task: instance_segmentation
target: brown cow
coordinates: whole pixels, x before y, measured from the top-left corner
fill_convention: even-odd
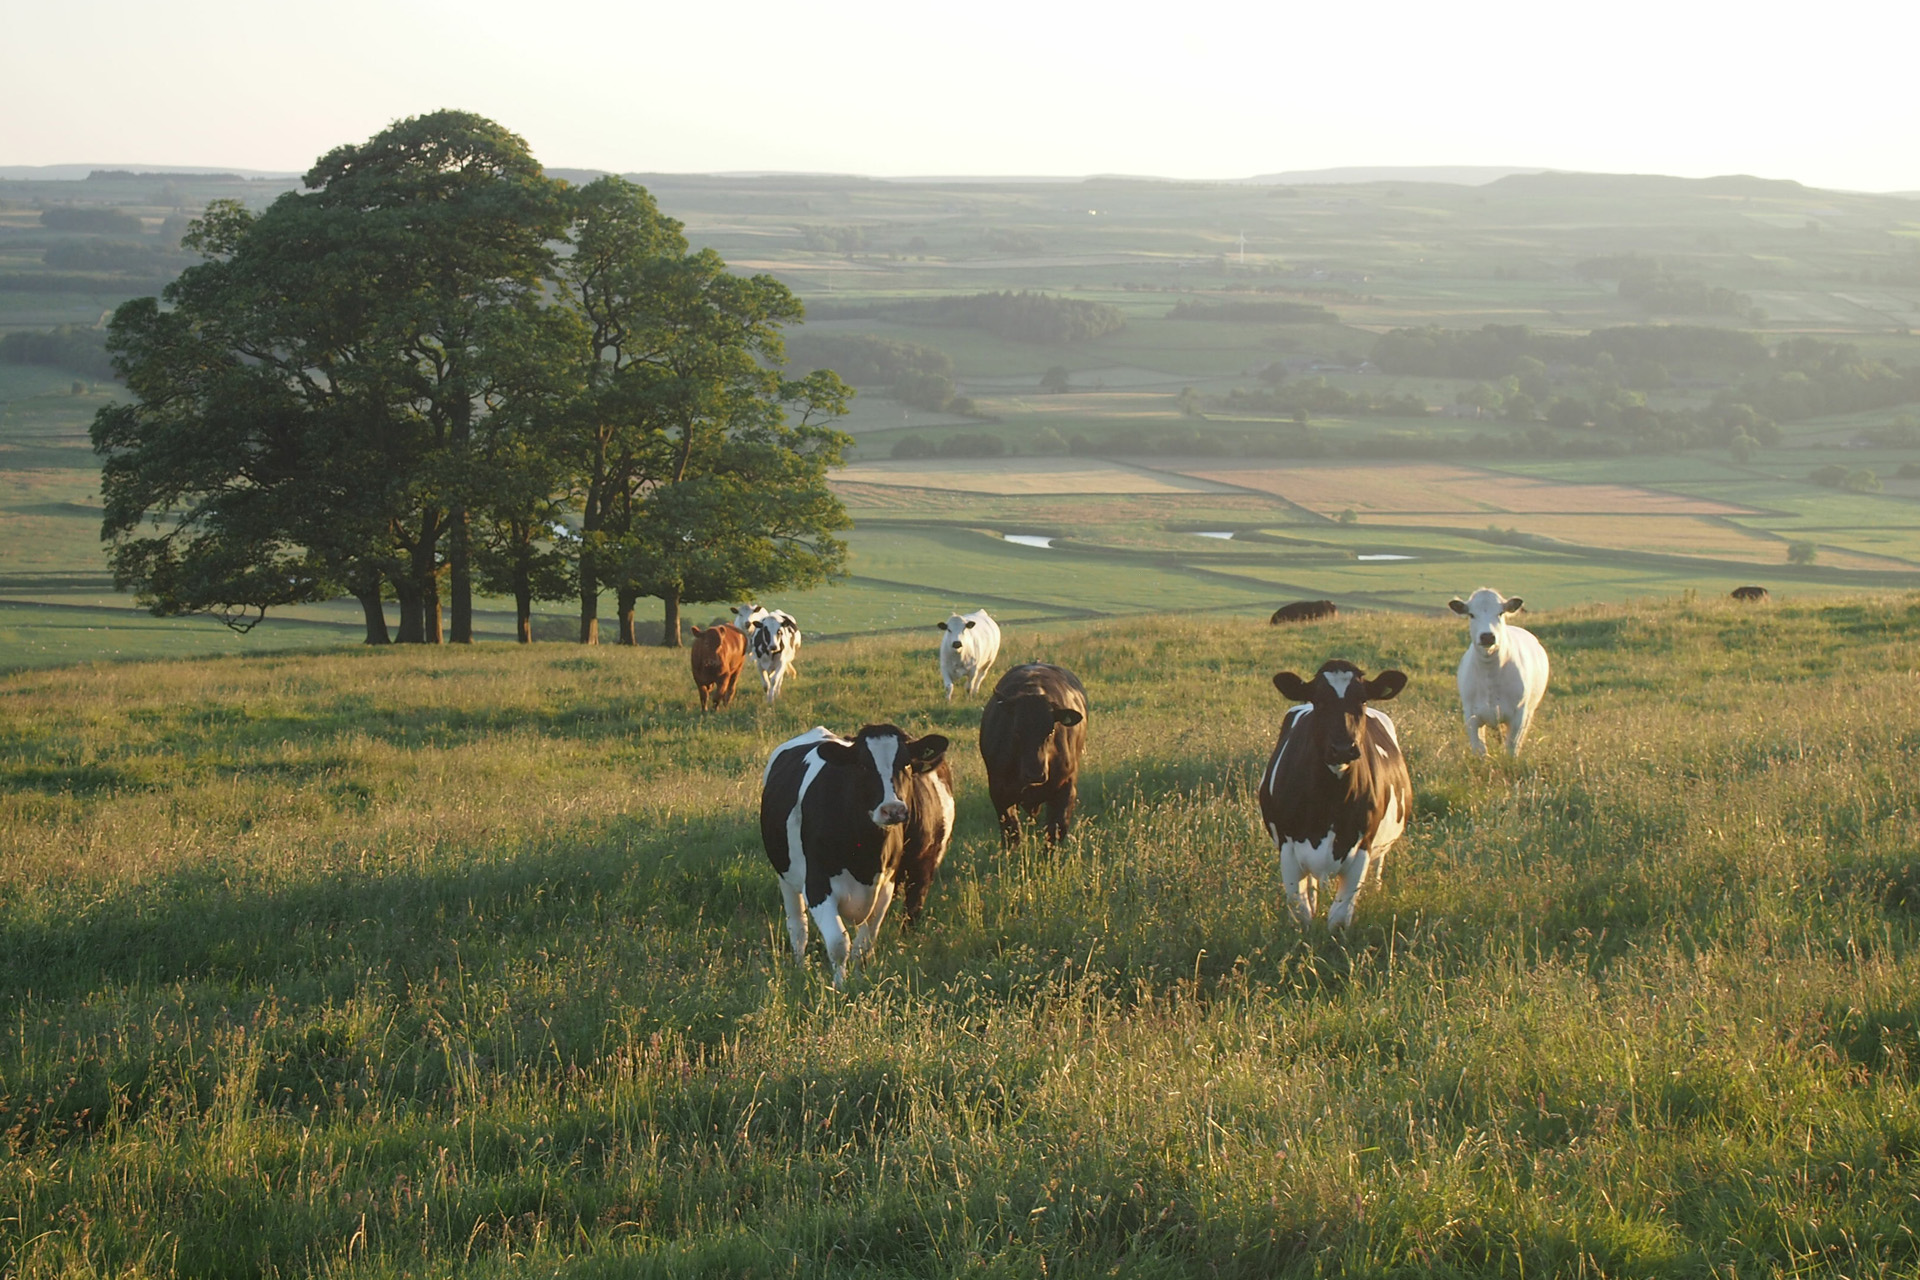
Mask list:
[[[1004,842],[1014,844],[1021,838],[1017,807],[1032,815],[1043,803],[1049,812],[1045,828],[1049,844],[1066,836],[1076,800],[1077,770],[1085,739],[1086,694],[1079,680],[1066,669],[1041,662],[1014,667],[1001,678],[983,710],[979,739],[992,804],[1000,820]]]
[[[1274,612],[1270,619],[1270,625],[1309,622],[1337,617],[1337,606],[1330,600],[1292,602],[1283,606]]]
[[[698,690],[703,711],[715,710],[729,705],[739,676],[743,668],[746,648],[746,636],[731,624],[720,623],[706,628],[694,626],[690,656],[692,675]]]
[[[1730,594],[1730,598],[1739,601],[1749,603],[1762,603],[1770,600],[1770,593],[1767,588],[1756,585],[1744,585],[1734,589]]]

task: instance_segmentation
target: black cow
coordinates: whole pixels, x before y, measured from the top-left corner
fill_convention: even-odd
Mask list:
[[[1770,593],[1768,589],[1762,586],[1754,585],[1744,585],[1734,589],[1730,594],[1731,599],[1747,603],[1760,603],[1770,601]]]
[[[1049,809],[1045,830],[1050,844],[1066,836],[1077,797],[1077,771],[1085,740],[1086,696],[1080,681],[1066,669],[1042,662],[1013,667],[1000,679],[983,710],[979,738],[991,799],[1007,844],[1018,843],[1021,831],[1016,806],[1032,816],[1043,803]]]
[[[818,726],[774,749],[764,773],[760,820],[763,843],[784,892],[790,941],[797,961],[805,963],[809,911],[821,933],[839,986],[849,970],[870,948],[896,893],[910,924],[916,919],[952,836],[954,804],[947,738],[934,733],[914,740],[894,725],[866,725],[850,740]],[[850,944],[843,921],[859,927]]]
[[[1273,683],[1281,693],[1300,704],[1289,708],[1258,794],[1263,821],[1280,854],[1282,880],[1294,913],[1303,928],[1313,920],[1317,891],[1334,878],[1341,884],[1327,914],[1328,928],[1339,931],[1351,922],[1356,901],[1370,874],[1377,882],[1385,853],[1405,829],[1412,806],[1410,778],[1390,717],[1366,703],[1390,700],[1406,686],[1408,676],[1392,669],[1369,679],[1349,661],[1327,661],[1310,682],[1289,671],[1274,675]]]
[[[1273,613],[1270,619],[1270,625],[1316,621],[1337,617],[1337,606],[1330,600],[1297,601],[1282,606]]]

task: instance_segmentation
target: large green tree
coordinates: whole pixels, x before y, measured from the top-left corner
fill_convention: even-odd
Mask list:
[[[681,604],[813,584],[842,566],[845,548],[830,535],[850,522],[824,481],[850,442],[822,422],[844,412],[850,390],[831,372],[792,382],[781,377],[781,328],[802,316],[798,298],[773,278],[735,276],[713,252],[688,253],[679,224],[661,216],[645,189],[608,177],[581,189],[573,253],[562,266],[573,306],[589,334],[582,388],[569,427],[579,509],[580,640],[597,643],[599,593],[614,589],[620,643],[635,643],[634,609],[640,596],[657,596],[664,602],[663,643],[679,644]]]
[[[165,306],[139,299],[116,312],[108,341],[135,401],[103,412],[95,424],[116,574],[161,612],[266,607],[352,590],[367,608],[369,640],[384,639],[383,578],[401,602],[400,640],[440,641],[440,579],[450,575],[454,640],[471,640],[471,512],[487,500],[484,465],[476,458],[476,423],[528,388],[531,357],[551,323],[540,293],[568,215],[561,185],[547,179],[521,139],[479,116],[449,111],[400,122],[362,145],[338,148],[305,175],[307,191],[287,193],[257,217],[235,204],[215,206],[193,229],[188,244],[208,257],[164,291]]]

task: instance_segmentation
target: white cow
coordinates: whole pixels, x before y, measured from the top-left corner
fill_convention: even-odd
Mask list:
[[[789,614],[778,610],[760,610],[752,625],[748,638],[749,648],[761,673],[770,705],[777,697],[785,678],[794,666],[802,639],[797,623]]]
[[[768,612],[764,607],[756,603],[736,605],[733,625],[744,634],[750,637],[755,623],[762,617],[766,616]]]
[[[939,647],[940,672],[946,688],[947,701],[951,702],[956,684],[965,682],[969,694],[978,693],[997,657],[1001,638],[999,626],[982,608],[966,615],[954,614],[944,624],[936,624],[942,635]]]
[[[1451,599],[1448,607],[1469,619],[1469,644],[1459,666],[1457,679],[1469,745],[1475,755],[1487,754],[1481,728],[1506,723],[1508,753],[1517,757],[1548,685],[1549,661],[1543,646],[1527,629],[1508,623],[1505,616],[1522,608],[1521,598],[1504,599],[1499,592],[1483,586],[1467,600]]]

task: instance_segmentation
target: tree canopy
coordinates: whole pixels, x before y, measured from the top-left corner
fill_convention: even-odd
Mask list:
[[[679,603],[810,582],[839,568],[845,551],[829,534],[848,522],[824,482],[847,442],[820,422],[843,411],[850,391],[829,372],[791,383],[780,376],[780,328],[801,318],[799,301],[770,277],[737,278],[714,253],[689,253],[678,224],[661,215],[644,189],[611,177],[577,190],[547,177],[522,140],[486,118],[448,110],[397,123],[363,144],[337,148],[261,214],[219,202],[191,227],[184,244],[204,256],[162,294],[122,305],[111,323],[107,347],[134,397],[99,413],[92,434],[104,461],[105,524],[116,578],[158,613],[213,612],[245,626],[271,608],[352,593],[363,603],[370,643],[388,639],[383,598],[400,603],[400,641],[439,642],[444,590],[455,642],[471,640],[474,586],[514,596],[524,641],[533,599],[579,594],[583,641],[594,642],[600,587],[617,589],[629,643],[633,599],[660,594],[674,644]]]

